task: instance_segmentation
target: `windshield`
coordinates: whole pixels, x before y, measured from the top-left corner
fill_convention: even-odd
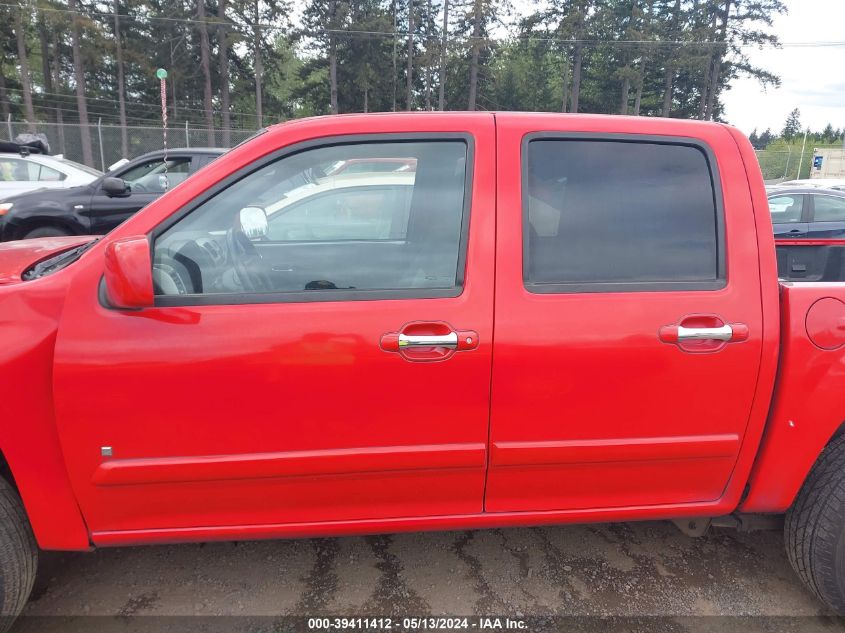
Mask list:
[[[65,158],[53,157],[70,166],[74,168],[94,176],[100,176],[104,173],[100,171],[85,165]]]

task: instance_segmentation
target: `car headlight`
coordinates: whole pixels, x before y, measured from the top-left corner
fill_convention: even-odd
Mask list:
[[[0,202],[0,217],[1,217],[7,214],[12,207],[13,205],[14,204],[9,202],[5,203]]]

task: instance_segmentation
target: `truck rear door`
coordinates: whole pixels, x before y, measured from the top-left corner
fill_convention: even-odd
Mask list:
[[[702,126],[699,138],[673,135],[672,122],[509,114],[497,116],[498,177],[496,315],[491,416],[491,452],[485,503],[486,511],[528,511],[606,508],[703,502],[719,499],[727,485],[742,443],[755,392],[762,345],[759,268],[752,211],[744,167],[728,129]]]

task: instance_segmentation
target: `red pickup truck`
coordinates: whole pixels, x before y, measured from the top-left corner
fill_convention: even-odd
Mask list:
[[[672,518],[694,532],[712,524],[754,525],[756,518],[785,514],[786,549],[798,574],[834,611],[845,611],[845,284],[778,282],[772,224],[753,147],[737,130],[720,124],[650,118],[504,113],[426,113],[315,118],[271,127],[188,179],[103,238],[69,237],[11,243],[0,246],[0,354],[7,387],[1,399],[0,594],[3,615],[20,611],[32,586],[37,548],[73,550],[119,545]]]

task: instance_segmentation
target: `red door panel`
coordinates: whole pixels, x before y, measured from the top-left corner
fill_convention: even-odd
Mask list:
[[[105,309],[97,298],[103,267],[101,253],[93,250],[83,261],[71,287],[56,346],[55,383],[57,421],[70,476],[89,528],[94,532],[132,530],[294,523],[481,513],[487,454],[492,337],[495,204],[493,116],[368,118],[365,131],[354,117],[296,123],[276,128],[203,170],[205,178],[220,179],[263,154],[289,144],[320,137],[362,133],[467,132],[473,137],[471,217],[465,280],[460,296],[445,298],[159,307],[134,312]],[[410,323],[446,324],[476,339],[444,354],[436,345],[402,353],[383,348],[385,334],[401,332]],[[188,181],[127,223],[107,239],[148,232],[207,186]],[[438,355],[435,362],[413,362],[426,353]]]
[[[491,416],[491,456],[484,508],[491,512],[622,507],[714,501],[722,495],[737,459],[755,394],[762,342],[762,323],[756,237],[745,172],[729,132],[714,128],[704,129],[705,141],[719,158],[726,221],[727,283],[722,289],[696,290],[531,293],[523,283],[523,239],[521,161],[524,135],[530,132],[618,133],[672,135],[668,122],[580,117],[552,117],[497,114],[498,190],[496,325]],[[711,339],[695,340],[699,328],[709,329]],[[727,341],[721,331],[725,325],[733,326]]]

